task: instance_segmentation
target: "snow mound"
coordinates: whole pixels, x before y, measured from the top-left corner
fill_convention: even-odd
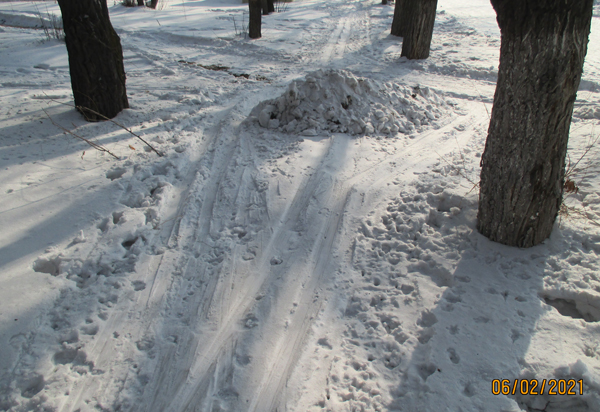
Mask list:
[[[435,126],[443,117],[451,112],[451,106],[446,99],[429,88],[417,86],[413,87],[391,82],[378,82],[370,79],[358,77],[347,71],[341,70],[320,70],[307,75],[304,80],[293,81],[283,95],[276,99],[265,101],[256,106],[251,113],[251,118],[257,119],[261,127],[305,135],[317,135],[321,131],[374,135],[394,135],[398,133],[411,134],[428,126]]]

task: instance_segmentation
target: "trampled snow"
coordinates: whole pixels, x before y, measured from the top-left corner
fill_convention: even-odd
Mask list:
[[[568,169],[572,184],[550,239],[525,251],[492,243],[476,231],[479,168],[493,100],[501,41],[489,1],[439,0],[430,58],[412,62],[400,57],[402,39],[389,35],[394,7],[377,1],[297,0],[263,19],[262,39],[244,38],[248,7],[235,0],[162,1],[156,10],[109,3],[110,17],[122,40],[130,106],[114,120],[140,136],[162,155],[115,123],[87,123],[73,108],[66,47],[60,40],[46,39],[41,26],[60,14],[55,2],[0,1],[0,367],[0,411],[379,411],[600,411],[600,189],[596,126],[599,121],[600,48],[597,6],[570,135]],[[519,379],[546,385],[543,395],[522,396],[511,386]],[[106,148],[120,159],[98,151],[54,124]],[[511,384],[507,395],[495,394],[504,379]],[[560,395],[570,384],[575,395]],[[555,379],[557,395],[547,392]]]

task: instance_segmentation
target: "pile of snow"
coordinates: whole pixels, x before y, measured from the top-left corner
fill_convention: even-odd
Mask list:
[[[398,133],[411,134],[429,125],[438,126],[439,120],[451,112],[451,102],[427,87],[412,87],[392,82],[381,82],[355,76],[350,72],[342,70],[320,70],[309,74],[304,79],[292,82],[285,93],[278,98],[260,103],[251,113],[251,118],[257,118],[260,126],[287,132],[308,135],[316,135],[323,131],[371,135],[375,134],[394,135]]]

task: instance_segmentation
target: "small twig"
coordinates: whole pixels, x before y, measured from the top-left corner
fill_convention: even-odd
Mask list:
[[[183,215],[181,214],[179,214],[175,216],[164,221],[161,221],[153,225],[153,229],[157,230],[157,229],[161,228],[161,226],[168,222],[182,217]]]
[[[572,217],[570,216],[575,215],[581,218],[598,227],[600,227],[600,223],[593,219],[585,209],[585,207],[583,211],[579,210],[572,206],[568,206],[564,202],[561,204],[560,213],[561,215],[567,218]]]
[[[62,126],[56,123],[51,117],[46,110],[42,108],[42,109],[49,119],[53,125],[54,125],[65,132],[85,142],[95,149],[101,152],[105,152],[109,154],[115,158],[115,159],[120,160],[117,156],[110,151],[104,147],[93,142],[83,137],[76,134]]]
[[[462,151],[460,147],[460,145],[456,136],[455,134],[454,137],[458,148],[460,157],[463,164],[463,169],[467,170],[466,169],[466,167],[465,158]]]
[[[568,164],[567,169],[565,173],[565,178],[569,178],[570,177],[574,174],[577,167],[580,162],[586,157],[593,147],[598,141],[600,139],[600,135],[598,135],[595,139],[591,140],[588,140],[592,142],[587,146],[587,147],[583,153],[576,162],[572,166],[570,159],[570,157],[568,157]]]
[[[488,119],[491,119],[491,115],[487,107],[487,106],[483,100],[481,93],[479,91],[474,83],[472,84],[479,96],[481,103],[483,104],[488,116]]]
[[[159,156],[163,158],[163,154],[161,153],[145,140],[143,138],[121,124],[91,109],[80,106],[76,106],[58,101],[54,99],[49,99],[49,100],[66,106],[73,107],[81,111],[88,111],[97,115],[109,121],[125,130],[140,140]]]
[[[76,106],[77,109],[83,112],[85,110],[89,111],[97,115],[102,117],[106,120],[107,120],[120,127],[131,134],[139,139],[160,157],[163,157],[163,154],[153,147],[153,146],[140,136],[135,133],[129,129],[115,121],[91,109],[83,107],[84,106]]]
[[[473,187],[479,186],[479,183],[477,183],[461,172],[461,170],[446,160],[445,158],[435,151],[434,151],[438,156],[441,159],[445,162],[462,177],[464,178],[469,182],[475,186]],[[473,190],[472,188],[471,191]]]

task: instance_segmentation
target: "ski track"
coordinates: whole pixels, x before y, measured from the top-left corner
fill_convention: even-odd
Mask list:
[[[258,276],[245,275],[247,282],[236,295],[234,288],[235,281],[232,277],[235,263],[231,263],[231,269],[224,275],[214,276],[197,302],[187,302],[188,307],[205,307],[195,310],[199,319],[205,318],[219,325],[207,343],[205,338],[201,349],[197,339],[183,339],[190,345],[183,349],[181,343],[176,350],[189,355],[182,355],[184,362],[178,369],[184,371],[188,382],[176,392],[166,396],[163,384],[155,386],[153,399],[138,410],[166,410],[175,411],[204,410],[212,406],[210,398],[216,395],[215,391],[225,385],[218,385],[222,375],[231,379],[229,374],[218,374],[221,369],[231,369],[239,332],[239,324],[256,300],[256,295],[273,281],[269,275],[270,257],[278,254],[275,245],[284,245],[289,233],[302,213],[306,213],[309,201],[322,180],[324,163],[320,163],[318,170],[301,186],[276,226],[271,228],[273,233],[263,251],[259,266],[253,270]],[[254,394],[248,410],[272,410],[276,401],[274,393],[281,397],[283,387],[299,355],[310,324],[309,320],[315,318],[321,303],[320,298],[311,304],[315,290],[328,263],[327,257],[331,250],[350,191],[348,187],[333,199],[334,206],[324,227],[323,232],[319,231],[307,251],[321,251],[318,255],[308,259],[312,267],[293,270],[285,276],[291,281],[288,290],[297,284],[307,283],[302,276],[309,276],[309,283],[301,297],[297,315],[290,322],[300,326],[292,328],[291,336],[282,336],[270,350],[279,355],[267,360],[267,365],[255,366],[256,374],[264,376],[258,387],[249,392]],[[322,53],[321,63],[325,65],[333,59],[343,57],[350,34],[351,25],[356,23],[357,17],[353,14],[340,21],[330,41],[326,44]],[[290,303],[282,299],[279,304],[270,309],[271,313],[284,313],[283,306]],[[210,316],[211,302],[221,300],[216,316]],[[162,368],[152,374],[163,377],[168,374]],[[268,320],[267,324],[273,324],[277,330],[282,322]],[[196,249],[195,256],[201,256],[205,251]],[[163,358],[171,360],[173,349]],[[206,334],[206,324],[199,327]],[[325,245],[321,245],[321,239],[328,239]],[[204,229],[201,239],[209,233]],[[172,402],[158,401],[172,398]],[[216,181],[220,182],[224,176],[219,176]],[[245,168],[241,177],[248,174]],[[217,284],[224,290],[216,290]],[[193,366],[190,361],[198,359]],[[208,190],[216,195],[217,190]],[[254,355],[259,359],[265,355]],[[176,381],[184,381],[182,376]],[[165,368],[165,361],[160,365]],[[194,355],[189,354],[193,349]]]
[[[112,313],[92,347],[87,349],[91,355],[90,359],[99,370],[110,369],[110,365],[115,362],[115,352],[121,352],[117,359],[135,359],[135,345],[128,348],[123,347],[111,337],[116,335],[148,336],[148,322],[158,317],[163,303],[163,294],[169,288],[172,266],[179,260],[177,246],[181,242],[182,232],[179,217],[184,213],[192,191],[197,189],[194,181],[196,177],[194,173],[190,173],[181,186],[185,188],[174,195],[175,201],[172,201],[171,211],[165,211],[165,223],[159,237],[165,239],[165,243],[172,249],[158,256],[148,256],[140,261],[136,274],[147,274],[137,277],[132,275],[132,281],[141,281],[150,286],[139,292],[134,299],[121,299],[117,305],[113,308]],[[96,399],[111,398],[116,394],[107,392],[115,388],[101,386],[102,380],[100,376],[92,375],[86,379],[77,382],[71,390],[71,395],[66,403],[62,406],[61,411],[76,411],[84,402],[84,398],[92,395]],[[213,146],[220,143],[215,138],[218,134],[213,132],[213,139],[209,139],[204,149],[200,149],[201,153],[215,150]],[[203,159],[201,155],[192,164],[189,170],[195,170]],[[231,115],[231,107],[222,114],[223,118]],[[123,385],[128,381],[129,376],[121,377]],[[131,319],[138,320],[131,324]],[[206,219],[209,225],[211,220]]]
[[[225,149],[225,155],[220,157],[216,163],[217,167],[216,173],[211,178],[208,184],[203,188],[206,194],[198,220],[198,228],[193,233],[199,232],[200,236],[186,239],[191,243],[187,246],[199,245],[192,249],[195,257],[191,257],[186,264],[185,276],[192,275],[196,268],[195,258],[208,254],[210,249],[202,239],[206,239],[210,235],[211,227],[214,223],[212,219],[221,181],[229,163],[225,159],[231,160],[235,144]],[[188,300],[185,305],[191,322],[196,318],[202,320],[211,318],[210,314],[219,293],[216,289],[219,282],[221,282],[220,273],[213,273],[213,276],[209,276],[202,292],[192,301]],[[163,398],[170,399],[169,394],[162,394],[165,390],[162,385],[158,385],[156,390],[150,392],[155,394],[151,400],[139,410],[166,410],[169,405],[161,405]],[[169,354],[176,351],[190,354],[195,354],[198,343],[197,339],[192,338],[183,342],[189,342],[189,347],[184,344],[169,349]],[[170,363],[162,362],[159,367],[153,374],[160,376],[168,376],[173,374]],[[182,366],[181,371],[189,370],[187,364],[194,360],[192,356],[183,355],[183,359],[187,359]],[[224,162],[219,164],[219,160]]]
[[[269,317],[264,323],[270,326],[260,333],[262,341],[270,342],[262,351],[252,352],[253,365],[243,375],[263,377],[258,384],[252,383],[246,388],[237,388],[240,395],[252,394],[247,411],[276,410],[283,407],[285,385],[300,354],[312,321],[320,310],[324,294],[318,292],[328,283],[324,269],[336,264],[330,258],[347,204],[353,193],[357,193],[356,184],[389,171],[390,164],[406,158],[406,154],[393,155],[376,165],[372,165],[346,179],[338,179],[327,160],[343,155],[349,137],[335,136],[314,172],[301,184],[280,220],[272,229],[272,234],[260,257],[256,259],[259,263],[252,271],[254,275],[243,274],[246,283],[235,292],[230,285],[238,282],[213,280],[221,289],[213,289],[214,300],[222,299],[221,308],[230,308],[226,313],[223,309],[210,317],[218,326],[203,343],[183,350],[185,352],[193,349],[195,356],[183,356],[188,362],[179,366],[180,370],[190,370],[186,383],[172,395],[158,394],[146,407],[150,410],[189,411],[202,410],[210,404],[210,398],[216,396],[215,390],[228,386],[217,383],[221,380],[218,371],[233,368],[236,344],[247,330],[240,326],[256,301],[256,297],[274,284],[280,285],[277,294],[281,296],[269,309]],[[310,256],[305,262],[286,262],[285,250],[290,231],[303,232],[305,251],[294,250],[294,256]],[[312,215],[318,210],[328,210],[328,216],[322,221],[301,218],[302,214],[309,213],[310,202],[315,196],[319,201],[313,208]],[[433,132],[424,134],[406,148],[410,151],[429,151],[430,142],[426,140]],[[283,258],[285,272],[284,279],[278,280],[280,273],[278,265],[270,265],[269,258],[277,255]],[[441,153],[455,148],[453,141],[438,146]],[[281,316],[290,311],[290,301],[297,307],[292,316]],[[412,161],[406,161],[399,173],[415,165]],[[300,220],[313,222],[298,228],[296,223]],[[158,399],[172,399],[172,403],[156,404]],[[206,326],[201,323],[196,328],[206,334]],[[443,128],[452,130],[459,119]],[[399,175],[378,178],[390,181]],[[293,291],[302,284],[300,296]],[[282,329],[286,332],[277,337],[277,331]],[[165,376],[164,371],[155,371],[160,376]],[[187,301],[193,307],[201,304]],[[227,276],[231,277],[234,271],[228,271]],[[199,315],[207,313],[200,309]]]
[[[318,292],[328,284],[329,280],[323,278],[326,267],[336,265],[331,259],[331,251],[338,240],[335,236],[340,230],[342,219],[352,195],[357,193],[358,182],[373,181],[377,182],[397,179],[397,174],[390,175],[381,171],[388,171],[390,163],[404,158],[406,154],[393,156],[377,165],[369,167],[345,180],[336,180],[335,184],[323,190],[333,193],[332,198],[322,208],[329,210],[329,216],[312,249],[312,255],[310,261],[314,264],[311,268],[312,275],[308,280],[308,285],[298,305],[297,315],[300,319],[300,327],[292,331],[291,336],[281,338],[275,352],[278,356],[273,356],[269,366],[264,369],[263,380],[248,411],[279,410],[285,405],[278,402],[278,398],[284,400],[283,391],[291,370],[302,351],[302,345],[312,321],[320,310],[324,295]],[[406,150],[422,151],[429,151],[428,147],[418,147],[426,141],[429,133],[425,133],[417,142],[408,146]],[[406,161],[397,173],[401,173],[414,166],[414,162]],[[440,145],[440,149],[454,150],[454,144]],[[454,123],[445,127],[452,130]],[[373,176],[384,176],[373,180]]]
[[[108,410],[121,410],[121,405],[131,411],[209,411],[222,404],[233,410],[264,411],[285,410],[287,383],[327,297],[326,290],[339,263],[335,253],[341,241],[338,236],[345,223],[344,216],[350,207],[366,207],[357,197],[382,182],[395,180],[418,162],[431,162],[457,148],[453,140],[430,140],[461,123],[470,125],[481,120],[474,115],[455,118],[440,129],[421,133],[400,151],[357,170],[337,167],[357,139],[344,135],[334,135],[320,142],[320,153],[309,172],[292,178],[293,193],[280,209],[270,203],[275,187],[265,187],[265,164],[255,164],[256,143],[242,122],[247,112],[235,106],[255,92],[256,87],[241,91],[232,105],[222,109],[202,144],[198,147],[181,185],[175,187],[161,217],[163,223],[155,243],[167,245],[164,253],[140,257],[130,281],[143,282],[147,287],[115,303],[104,326],[85,350],[97,373],[88,373],[68,386],[69,395],[58,409],[64,412],[82,411],[88,399],[95,399]],[[313,63],[323,67],[343,65],[349,51],[357,52],[371,37],[369,10],[357,2],[327,4],[335,25],[319,32],[321,48],[312,54]],[[151,63],[163,60],[166,56],[146,45],[124,44],[124,49]],[[220,40],[207,40],[205,46],[214,53],[235,55],[236,49],[228,50]],[[102,375],[110,372],[121,361],[132,365],[125,376],[115,376],[108,382]],[[173,35],[149,36],[155,41],[171,41],[181,45],[181,36]],[[171,61],[160,63],[160,67],[177,67],[178,50],[167,55]],[[356,25],[364,27],[358,39],[350,38]],[[139,338],[136,344],[126,344],[119,336]],[[254,325],[254,312],[262,312],[264,321]],[[281,52],[269,52],[266,57],[277,61]],[[298,59],[298,71],[307,64]],[[173,341],[161,340],[160,336],[172,337]],[[369,193],[372,202],[380,195]],[[439,152],[431,154],[431,147],[436,147]],[[473,131],[468,126],[461,134]],[[136,72],[131,77],[146,75]]]
[[[279,224],[275,227],[267,245],[263,250],[262,258],[257,257],[259,263],[254,271],[257,275],[245,277],[251,281],[241,288],[241,295],[229,299],[234,304],[227,315],[223,317],[222,326],[206,346],[206,350],[203,350],[198,363],[192,367],[191,376],[200,376],[197,383],[192,383],[174,398],[183,400],[172,406],[169,410],[189,410],[190,405],[196,405],[200,403],[198,399],[202,394],[200,388],[207,387],[205,380],[212,377],[203,374],[203,370],[210,370],[222,355],[220,345],[224,342],[235,340],[233,336],[243,316],[254,302],[259,291],[265,288],[270,281],[269,277],[270,267],[270,257],[277,254],[276,249],[284,244],[289,231],[293,229],[301,213],[306,211],[310,199],[319,183],[318,172],[310,176],[307,183],[299,189],[294,199],[290,202],[291,206],[281,219]]]

